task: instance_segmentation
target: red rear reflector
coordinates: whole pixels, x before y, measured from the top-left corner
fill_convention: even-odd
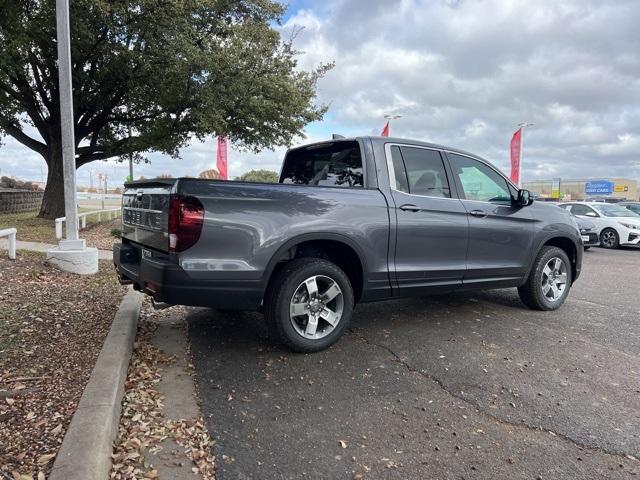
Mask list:
[[[191,196],[170,195],[169,222],[169,251],[174,252],[182,252],[193,246],[198,240],[201,233],[204,217],[204,208],[200,201],[196,198]]]

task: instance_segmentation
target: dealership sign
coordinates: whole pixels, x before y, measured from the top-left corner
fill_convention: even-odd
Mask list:
[[[600,180],[598,181],[590,181],[585,184],[585,193],[589,195],[593,195],[597,194],[604,195],[609,195],[613,193],[614,187],[614,183],[609,181]]]

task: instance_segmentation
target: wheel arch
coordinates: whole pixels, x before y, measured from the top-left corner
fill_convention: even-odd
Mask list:
[[[322,258],[331,261],[340,267],[347,275],[352,285],[355,301],[358,302],[364,291],[367,269],[365,257],[360,247],[350,238],[344,235],[328,232],[324,233],[315,233],[299,235],[287,241],[277,250],[268,263],[263,278],[263,287],[265,291],[277,270],[288,261],[297,258],[309,257]]]
[[[578,247],[573,239],[567,236],[552,236],[543,241],[538,248],[532,261],[532,265],[542,249],[546,246],[554,246],[563,250],[567,255],[571,263],[572,275],[572,283],[577,278],[577,267]],[[531,268],[530,266],[529,272],[530,272]]]

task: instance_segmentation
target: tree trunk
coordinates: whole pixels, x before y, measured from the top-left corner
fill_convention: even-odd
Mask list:
[[[47,181],[41,206],[40,211],[38,216],[42,218],[53,219],[65,216],[64,195],[63,167],[61,150],[52,145],[49,149],[47,161],[48,168]]]

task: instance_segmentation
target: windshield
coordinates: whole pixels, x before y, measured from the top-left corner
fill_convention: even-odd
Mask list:
[[[609,204],[600,204],[598,205],[592,205],[598,212],[607,217],[630,217],[640,219],[640,215],[637,214],[627,209],[622,206]]]

